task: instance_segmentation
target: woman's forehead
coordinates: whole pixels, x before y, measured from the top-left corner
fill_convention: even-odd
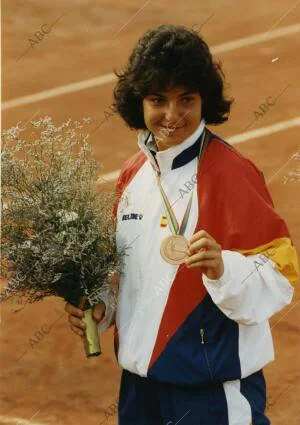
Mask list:
[[[149,95],[152,94],[171,95],[175,95],[180,96],[185,95],[196,92],[186,86],[180,85],[178,86],[173,86],[168,88],[160,89],[154,89],[149,91]]]

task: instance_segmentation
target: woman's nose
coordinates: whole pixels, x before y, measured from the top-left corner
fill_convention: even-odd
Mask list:
[[[169,103],[166,107],[165,114],[165,118],[167,122],[174,124],[176,124],[176,120],[180,119],[181,114],[180,113],[180,109],[177,104],[173,103]]]

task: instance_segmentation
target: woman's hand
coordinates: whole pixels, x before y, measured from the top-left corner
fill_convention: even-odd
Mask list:
[[[85,333],[85,329],[86,325],[82,319],[84,317],[84,313],[82,310],[67,302],[65,305],[65,311],[69,314],[68,318],[72,331],[81,337],[83,337]],[[105,315],[106,307],[105,303],[99,299],[99,302],[94,306],[93,311],[93,318],[97,324],[102,320]],[[107,281],[112,287],[115,294],[117,294],[118,290],[118,286],[120,278],[119,274],[117,272],[113,272],[108,275]]]
[[[185,261],[186,267],[191,268],[199,268],[209,279],[216,280],[222,276],[224,272],[224,265],[223,260],[221,255],[222,249],[221,245],[218,244],[215,239],[211,236],[204,230],[200,230],[199,232],[195,233],[192,237],[189,242],[188,257]]]
[[[85,333],[85,329],[86,325],[82,319],[84,317],[84,313],[82,310],[67,302],[65,305],[65,311],[69,314],[68,318],[72,331],[81,337],[83,337]],[[101,301],[93,307],[93,318],[97,324],[101,321],[105,314],[106,307],[104,302]]]

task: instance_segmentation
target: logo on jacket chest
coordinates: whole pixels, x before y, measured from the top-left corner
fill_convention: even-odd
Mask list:
[[[129,214],[123,214],[122,217],[122,221],[131,220],[141,220],[143,218],[143,214],[135,213],[131,213]]]

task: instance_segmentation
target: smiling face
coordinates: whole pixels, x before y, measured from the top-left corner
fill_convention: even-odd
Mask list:
[[[181,143],[191,135],[196,130],[200,123],[201,119],[201,97],[199,93],[189,91],[184,87],[176,87],[166,91],[151,93],[143,99],[143,105],[144,119],[146,126],[154,135],[159,152]]]

